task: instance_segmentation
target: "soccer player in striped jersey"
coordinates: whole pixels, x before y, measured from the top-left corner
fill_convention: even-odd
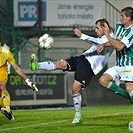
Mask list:
[[[109,90],[114,92],[128,99],[133,103],[133,22],[133,8],[131,7],[126,7],[121,10],[121,16],[120,18],[121,22],[117,23],[116,26],[114,33],[114,38],[111,37],[106,31],[106,27],[103,27],[104,32],[109,41],[109,42],[103,44],[99,46],[97,51],[99,53],[103,50],[105,46],[113,46],[116,50],[116,62],[114,67],[107,69],[99,80],[99,83],[104,87],[109,89]],[[112,80],[116,78],[117,76],[120,80],[120,81],[124,82],[126,89],[126,90],[121,88],[117,85]]]
[[[50,70],[58,70],[69,71],[73,71],[75,72],[74,76],[74,80],[72,88],[73,97],[73,101],[75,110],[75,115],[73,120],[72,123],[78,123],[82,121],[81,112],[81,107],[82,97],[80,93],[80,89],[83,88],[85,88],[89,83],[90,82],[93,75],[97,75],[105,66],[107,63],[109,55],[112,53],[113,49],[112,47],[111,47],[103,52],[103,54],[99,55],[97,53],[97,47],[103,43],[108,41],[106,37],[103,32],[102,26],[104,26],[106,22],[106,24],[108,31],[108,32],[111,35],[108,21],[106,19],[102,18],[102,19],[97,20],[95,24],[95,31],[99,37],[97,38],[92,37],[84,34],[78,29],[74,29],[74,33],[81,39],[86,41],[92,44],[91,48],[87,50],[81,55],[73,57],[71,57],[67,59],[62,59],[58,61],[54,62],[49,61],[41,62],[36,63],[37,56],[36,58],[35,54],[32,54],[30,58],[31,64],[31,70],[39,69]]]

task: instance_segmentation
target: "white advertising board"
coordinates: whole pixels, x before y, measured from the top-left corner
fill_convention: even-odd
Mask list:
[[[104,15],[105,9],[105,2],[100,0],[94,0],[96,1],[88,0],[46,0],[48,1],[42,0],[42,13],[43,11],[42,18],[42,22],[43,26],[63,26],[76,25],[74,24],[81,25],[94,26],[95,21],[100,18],[105,17],[105,13]],[[17,26],[33,26],[36,22],[38,18],[38,7],[37,0],[14,0],[14,25]]]

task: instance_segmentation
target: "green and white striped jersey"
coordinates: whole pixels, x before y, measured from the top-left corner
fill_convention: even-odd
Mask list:
[[[127,28],[124,28],[122,24],[120,23],[119,22],[116,26],[114,33],[114,39],[124,44],[125,48],[124,46],[123,50],[120,51],[116,50],[116,61],[115,65],[118,66],[133,66],[133,24]]]

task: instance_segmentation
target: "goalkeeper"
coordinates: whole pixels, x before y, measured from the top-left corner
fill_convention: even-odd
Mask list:
[[[74,33],[81,39],[86,41],[92,44],[92,47],[79,56],[71,57],[68,59],[63,60],[63,59],[56,62],[47,61],[39,63],[36,62],[37,58],[35,54],[32,54],[30,58],[31,64],[31,70],[41,69],[48,70],[56,70],[71,71],[75,71],[73,86],[72,85],[73,100],[75,111],[75,115],[73,120],[72,123],[78,123],[82,121],[81,112],[81,104],[82,98],[80,93],[80,89],[83,88],[85,88],[89,83],[90,82],[93,75],[97,75],[105,66],[107,63],[109,55],[112,53],[113,49],[113,48],[109,47],[111,48],[107,49],[100,55],[97,54],[97,49],[99,45],[103,43],[108,41],[104,34],[103,29],[102,27],[105,26],[105,22],[108,29],[109,34],[110,32],[110,30],[108,21],[106,19],[102,18],[102,19],[97,20],[95,24],[95,31],[99,37],[100,38],[96,38],[83,34],[82,33],[78,28],[74,29]],[[113,35],[111,34],[110,34],[111,36]]]
[[[11,65],[17,74],[26,81],[27,85],[31,87],[34,91],[38,91],[37,87],[29,80],[21,68],[17,65],[13,56],[10,51],[6,48],[2,46],[1,47],[2,42],[1,44],[1,39],[0,37],[0,91],[1,95],[0,100],[1,112],[10,120],[14,120],[14,117],[10,108],[10,95],[7,90],[6,88],[6,84],[8,79],[8,71],[7,62]]]

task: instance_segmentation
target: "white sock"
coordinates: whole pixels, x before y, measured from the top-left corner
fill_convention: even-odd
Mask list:
[[[81,111],[80,113],[81,107],[82,98],[80,93],[73,95],[73,99],[75,111],[75,116],[81,116]]]
[[[51,70],[55,70],[56,68],[56,64],[55,63],[50,61],[48,61],[44,62],[38,63],[38,69]]]

